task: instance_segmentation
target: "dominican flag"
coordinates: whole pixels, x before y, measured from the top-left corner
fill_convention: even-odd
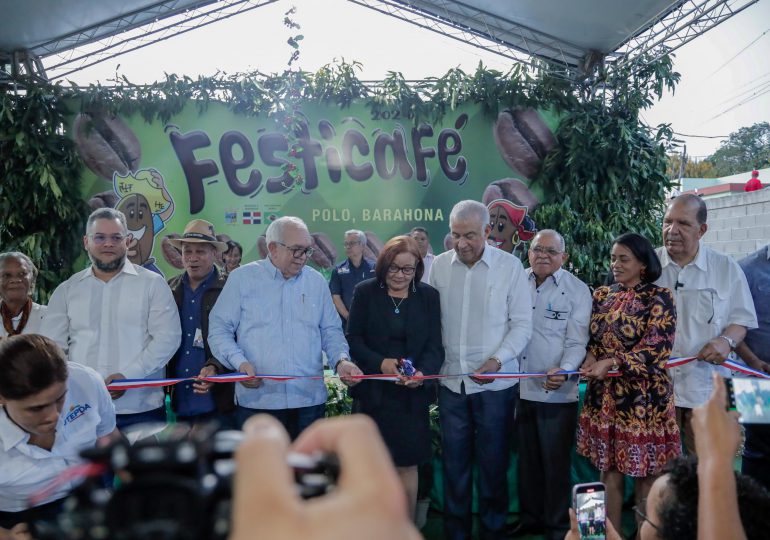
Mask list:
[[[243,219],[242,220],[243,224],[261,224],[262,220],[261,212],[251,211],[243,211],[242,215]]]

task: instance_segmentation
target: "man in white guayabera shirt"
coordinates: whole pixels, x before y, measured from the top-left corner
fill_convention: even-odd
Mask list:
[[[699,241],[707,230],[707,208],[702,198],[691,194],[677,196],[668,206],[663,221],[663,246],[656,250],[662,266],[662,274],[655,284],[670,288],[674,294],[677,315],[675,339],[671,358],[697,356],[697,361],[671,369],[678,420],[681,429],[684,446],[689,453],[695,454],[694,438],[691,426],[692,409],[705,403],[712,393],[712,370],[726,376],[730,371],[720,366],[746,335],[746,330],[757,328],[757,320],[751,293],[745,276],[739,265],[732,257],[716,252]]]
[[[181,341],[181,330],[178,312],[170,289],[161,275],[127,261],[128,235],[125,215],[109,207],[95,210],[88,218],[84,245],[93,266],[75,274],[56,289],[50,300],[41,333],[55,340],[72,361],[92,367],[109,383],[119,379],[163,378],[165,365],[178,349]],[[110,393],[115,401],[118,428],[123,429],[134,424],[165,421],[164,394],[162,388],[146,388]]]
[[[517,407],[517,435],[519,443],[518,484],[520,520],[510,531],[514,537],[530,534],[544,534],[546,540],[563,539],[570,525],[568,513],[571,497],[571,455],[575,440],[578,410],[578,376],[553,375],[547,378],[524,379],[519,384],[520,397]],[[532,337],[521,357],[521,370],[525,372],[542,372],[575,371],[583,364],[589,337],[589,326],[592,308],[592,299],[588,286],[562,267],[568,258],[563,237],[557,231],[546,229],[538,232],[531,242],[528,253],[530,267],[527,271],[530,295],[532,299],[533,329]]]
[[[442,328],[445,356],[440,374],[451,376],[440,381],[439,406],[443,445],[444,485],[444,521],[446,538],[451,540],[470,539],[472,532],[472,455],[478,466],[479,518],[482,538],[500,538],[504,537],[508,506],[508,488],[506,476],[510,457],[510,445],[517,379],[500,379],[478,378],[475,374],[518,371],[520,355],[530,338],[532,327],[531,303],[526,274],[520,261],[509,253],[488,245],[486,241],[491,230],[489,212],[481,202],[467,200],[457,203],[450,213],[450,227],[453,249],[436,257],[431,268],[430,284],[440,292]],[[451,377],[469,372],[473,376]]]

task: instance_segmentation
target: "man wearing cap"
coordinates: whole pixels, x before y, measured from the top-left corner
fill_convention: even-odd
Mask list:
[[[228,372],[212,354],[208,344],[209,315],[226,281],[226,276],[218,270],[214,263],[227,248],[227,244],[217,240],[212,223],[197,218],[188,223],[181,238],[170,239],[171,244],[182,252],[182,260],[185,272],[168,281],[178,308],[182,331],[182,343],[176,354],[166,366],[166,376],[171,378],[199,376],[204,377]],[[185,382],[169,388],[171,392],[171,406],[179,421],[194,425],[212,420],[218,421],[221,428],[233,429],[234,389],[232,383]]]
[[[304,266],[313,252],[312,239],[304,222],[296,217],[284,216],[272,222],[265,233],[269,257],[237,268],[230,274],[217,302],[210,314],[209,343],[212,353],[226,367],[248,375],[291,375],[299,378],[283,381],[256,378],[236,385],[236,419],[241,426],[250,415],[266,413],[278,418],[293,438],[314,421],[324,416],[327,391],[323,379],[323,351],[329,363],[347,384],[355,383],[349,376],[362,373],[349,359],[349,349],[325,278],[318,271]]]
[[[40,333],[53,339],[67,354],[70,361],[81,363],[96,370],[108,384],[119,379],[163,378],[165,366],[180,346],[181,331],[178,313],[170,290],[162,276],[127,260],[129,238],[125,214],[112,208],[99,208],[89,216],[83,241],[92,266],[77,273],[56,288],[50,300]],[[162,388],[142,388],[110,392],[117,412],[117,427],[122,430],[135,424],[165,421],[164,394]]]

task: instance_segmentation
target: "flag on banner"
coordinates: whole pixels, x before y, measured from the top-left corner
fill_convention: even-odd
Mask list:
[[[253,211],[243,211],[242,215],[243,217],[243,224],[261,224],[261,212]]]

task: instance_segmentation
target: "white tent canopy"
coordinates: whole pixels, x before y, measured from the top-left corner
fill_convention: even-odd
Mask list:
[[[573,79],[589,73],[597,63],[620,65],[651,51],[659,55],[665,48],[675,49],[751,5],[758,0],[428,0],[349,0],[349,1],[522,62],[538,59],[548,62],[560,69],[564,76]],[[63,3],[44,0],[0,0],[0,78],[26,73],[44,78],[60,78],[77,70],[225,18],[275,2],[280,0],[69,0]]]

